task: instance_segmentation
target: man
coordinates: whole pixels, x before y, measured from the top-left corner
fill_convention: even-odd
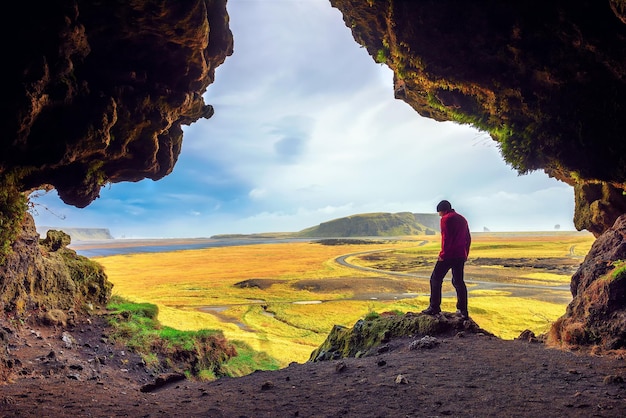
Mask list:
[[[467,260],[471,243],[471,237],[467,220],[453,209],[449,201],[443,199],[437,206],[438,215],[442,217],[440,221],[441,237],[441,250],[430,278],[430,288],[431,292],[429,307],[421,312],[430,315],[435,315],[441,312],[440,306],[443,280],[448,271],[452,269],[452,283],[456,290],[457,298],[457,314],[464,319],[469,319],[467,290],[464,280],[464,265]]]

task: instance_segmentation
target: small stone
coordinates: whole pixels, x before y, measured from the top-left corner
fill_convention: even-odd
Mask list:
[[[385,345],[387,344],[380,346],[377,350],[378,353],[384,353],[389,351],[390,349],[389,345]]]
[[[269,381],[265,381],[261,386],[261,390],[268,390],[273,388],[274,386],[273,382]]]
[[[408,384],[408,379],[407,381],[406,377],[401,374],[399,374],[395,379],[395,383],[398,384]]]
[[[67,332],[63,332],[61,338],[62,341],[64,342],[65,348],[70,349],[71,349],[75,342],[74,338]]]
[[[52,309],[52,310],[45,312],[41,318],[43,323],[47,325],[55,326],[59,326],[66,327],[68,319],[66,313],[61,310],[57,309]]]
[[[420,339],[421,340],[416,340],[412,341],[409,345],[409,350],[412,350],[424,348],[429,349],[433,348],[438,345],[439,345],[439,341],[434,337],[429,336],[425,336]]]
[[[612,384],[619,384],[624,383],[624,379],[621,376],[617,375],[608,375],[604,377],[603,382],[605,385]]]

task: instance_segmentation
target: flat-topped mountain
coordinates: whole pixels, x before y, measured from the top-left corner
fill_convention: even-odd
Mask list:
[[[42,226],[37,228],[37,232],[43,237],[45,237],[48,230],[61,230],[70,236],[73,241],[84,241],[103,240],[114,239],[108,228],[94,228],[64,227],[58,227]]]
[[[297,233],[297,236],[304,237],[352,237],[382,236],[433,235],[439,231],[439,218],[437,214],[423,214],[407,212],[400,212],[398,213],[375,213],[359,214],[332,220],[303,230]]]

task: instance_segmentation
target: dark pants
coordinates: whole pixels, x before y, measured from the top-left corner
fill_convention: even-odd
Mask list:
[[[456,290],[457,298],[457,309],[466,313],[468,310],[468,302],[467,289],[464,280],[464,269],[465,259],[450,259],[437,261],[430,278],[430,288],[431,292],[430,299],[430,307],[440,310],[442,287],[443,280],[449,270],[452,269],[452,283]]]

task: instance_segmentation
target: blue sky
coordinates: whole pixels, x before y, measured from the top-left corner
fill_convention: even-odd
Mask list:
[[[205,101],[215,107],[215,115],[185,128],[182,152],[172,174],[159,181],[111,184],[102,189],[100,198],[83,210],[63,204],[53,192],[32,199],[37,226],[109,228],[115,238],[206,237],[216,234],[297,231],[333,219],[359,213],[407,211],[433,214],[440,199],[449,199],[456,210],[466,216],[473,231],[531,231],[552,230],[558,224],[562,230],[573,230],[573,188],[538,171],[521,177],[504,162],[494,141],[487,135],[469,127],[423,119],[405,103],[393,98],[392,73],[387,67],[376,63],[353,39],[338,10],[331,7],[328,0],[231,0],[228,4],[235,51],[216,72],[216,78],[205,94]]]

